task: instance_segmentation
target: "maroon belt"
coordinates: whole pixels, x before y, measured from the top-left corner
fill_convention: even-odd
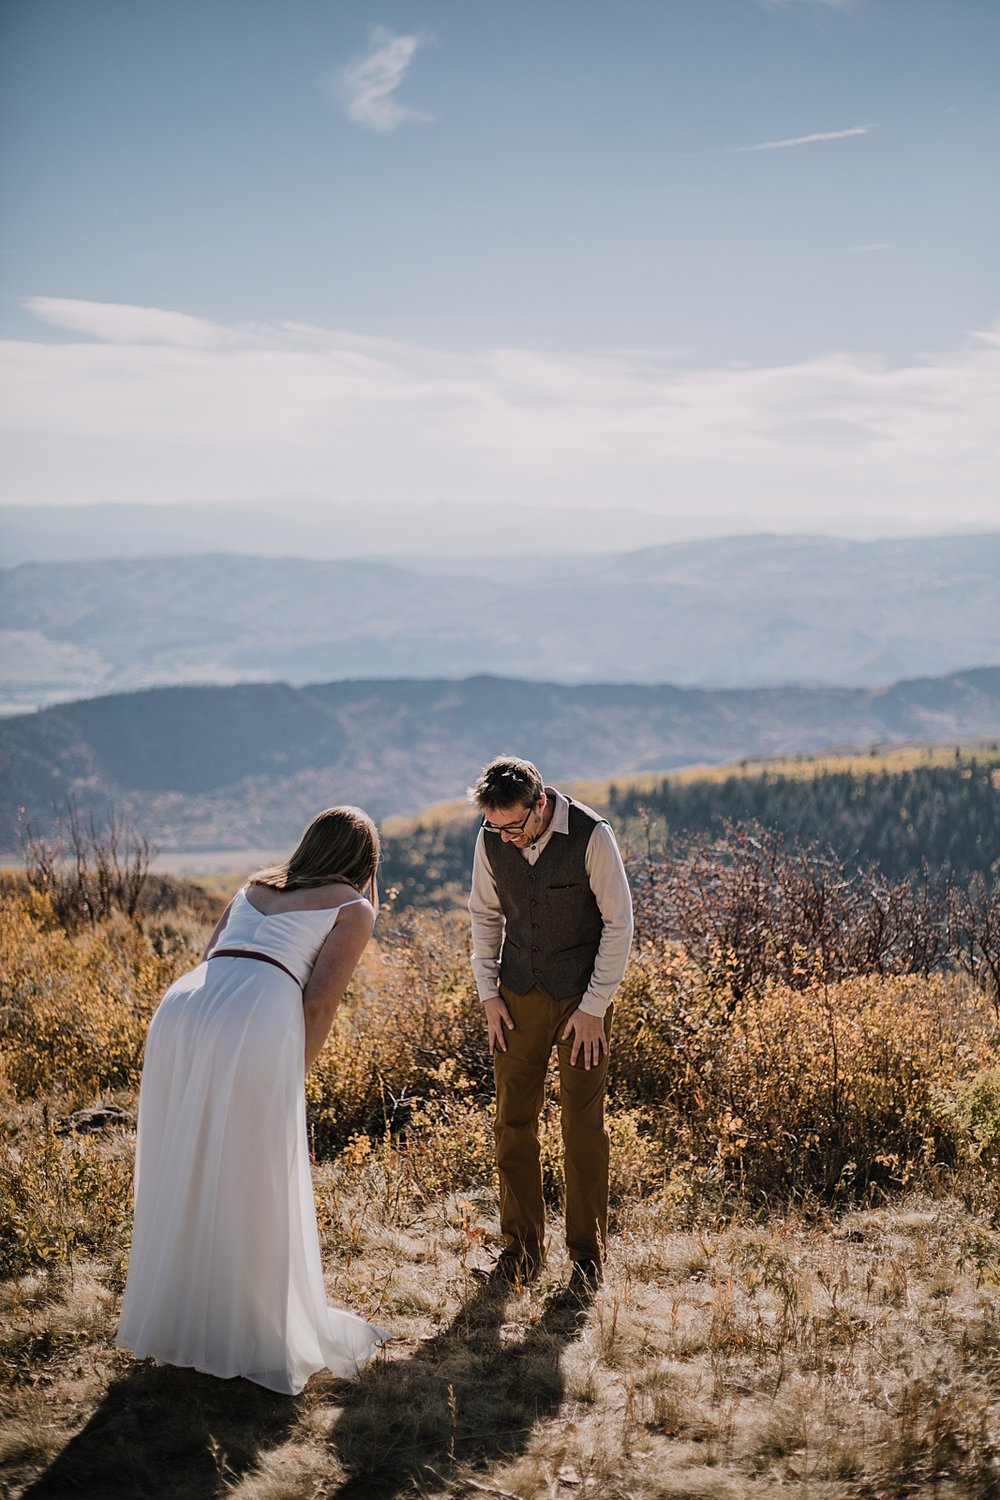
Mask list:
[[[294,973],[281,962],[272,956],[255,950],[235,949],[216,949],[206,957],[210,959],[222,956],[251,959],[267,963],[281,970],[292,979],[301,990],[303,984]]]

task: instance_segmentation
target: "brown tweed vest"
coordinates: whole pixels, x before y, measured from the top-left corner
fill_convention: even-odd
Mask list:
[[[569,799],[569,833],[552,835],[534,865],[529,864],[512,844],[486,832],[486,848],[506,923],[499,970],[501,982],[516,994],[526,994],[537,982],[556,1001],[583,994],[591,980],[604,923],[585,871],[585,854],[595,823],[606,821],[585,805]]]

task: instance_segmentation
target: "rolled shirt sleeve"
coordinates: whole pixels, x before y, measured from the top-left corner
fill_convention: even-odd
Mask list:
[[[480,998],[484,1002],[499,995],[499,959],[505,927],[505,920],[499,898],[493,873],[485,847],[484,831],[480,828],[474,852],[473,871],[469,907],[471,922],[473,975]]]
[[[592,977],[579,1008],[586,1013],[603,1018],[625,973],[633,936],[633,916],[631,896],[623,863],[612,829],[606,822],[595,826],[586,850],[585,867],[604,925]]]

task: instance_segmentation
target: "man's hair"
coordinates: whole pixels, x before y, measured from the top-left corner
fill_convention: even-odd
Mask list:
[[[544,793],[544,784],[537,768],[532,762],[513,756],[500,756],[491,761],[482,771],[470,794],[481,809],[505,810],[519,806],[533,806]]]

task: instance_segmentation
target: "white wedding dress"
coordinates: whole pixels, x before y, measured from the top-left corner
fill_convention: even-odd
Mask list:
[[[306,1130],[302,989],[340,908],[264,915],[240,891],[215,949],[246,948],[268,955],[294,974],[259,959],[218,956],[204,961],[169,987],[150,1024],[139,1101],[133,1240],[117,1343],[141,1356],[223,1377],[242,1376],[279,1393],[297,1393],[318,1369],[351,1376],[389,1335],[351,1313],[326,1306]]]

